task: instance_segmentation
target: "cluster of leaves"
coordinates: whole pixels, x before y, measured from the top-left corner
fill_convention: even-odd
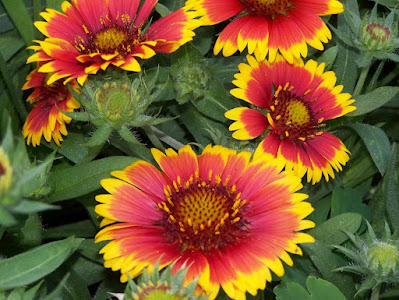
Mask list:
[[[11,208],[0,206],[0,299],[109,299],[109,292],[123,292],[125,287],[119,283],[119,274],[105,269],[98,251],[104,244],[94,244],[93,238],[99,228],[99,220],[94,210],[95,204],[94,195],[101,192],[100,180],[108,177],[111,171],[120,170],[138,159],[154,162],[149,149],[153,146],[178,148],[183,144],[191,143],[201,148],[210,143],[252,150],[258,142],[239,142],[232,139],[223,113],[241,104],[227,92],[233,87],[231,82],[240,62],[245,62],[245,54],[226,58],[213,56],[211,48],[215,40],[214,27],[198,28],[195,40],[171,55],[158,55],[144,64],[146,80],[156,79],[155,85],[162,88],[147,110],[147,114],[157,115],[159,111],[169,122],[137,129],[135,135],[141,143],[131,142],[110,131],[107,139],[96,143],[89,143],[95,129],[90,123],[72,122],[68,129],[69,134],[60,147],[50,142],[34,149],[23,145],[20,129],[27,116],[26,94],[20,91],[30,67],[24,64],[30,52],[25,49],[40,34],[33,28],[33,20],[39,20],[39,13],[45,7],[60,9],[61,0],[0,0],[0,111],[8,113],[1,115],[1,137],[9,145],[16,145],[23,158],[23,171],[43,166],[31,175],[38,180],[32,188],[23,192]],[[358,21],[375,5],[365,0],[345,0],[344,4],[350,12],[329,20],[337,33],[324,52],[310,51],[310,57],[326,64],[326,68],[336,72],[339,84],[356,99],[357,110],[344,118],[328,123],[329,131],[340,137],[351,152],[351,160],[335,180],[304,188],[315,210],[310,217],[318,226],[308,232],[316,238],[316,243],[303,245],[304,256],[295,258],[293,268],[286,268],[286,273],[281,279],[277,278],[255,297],[258,299],[363,299],[369,297],[369,291],[357,293],[363,281],[362,276],[336,270],[351,263],[351,259],[344,255],[333,246],[352,247],[348,234],[363,236],[366,229],[365,219],[371,223],[376,233],[383,232],[386,219],[393,231],[399,231],[399,155],[396,144],[399,140],[399,67],[391,60],[398,56],[369,56],[356,46],[351,15]],[[181,7],[184,1],[160,0],[156,7],[158,14],[164,15]],[[379,13],[394,11],[397,17],[396,0],[379,0]],[[399,287],[384,286],[381,292],[385,299],[399,299]],[[6,214],[11,222],[4,222]],[[224,299],[226,295],[220,294],[218,299]]]

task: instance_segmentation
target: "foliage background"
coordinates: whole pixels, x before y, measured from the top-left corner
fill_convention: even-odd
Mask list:
[[[29,92],[22,92],[21,88],[32,66],[24,64],[31,51],[25,48],[41,35],[33,26],[33,20],[40,20],[39,12],[46,7],[60,9],[61,0],[2,0],[0,7],[0,136],[9,147],[15,147],[19,161],[22,182],[28,185],[28,192],[15,203],[0,202],[0,299],[110,299],[108,292],[123,292],[125,286],[119,283],[119,274],[104,268],[102,257],[97,253],[104,244],[94,244],[93,238],[98,230],[100,220],[94,211],[95,195],[101,193],[100,179],[109,177],[110,171],[122,169],[138,158],[153,162],[149,149],[154,145],[144,130],[136,129],[136,135],[143,144],[139,146],[127,143],[114,133],[103,145],[92,147],[85,145],[94,131],[94,127],[87,123],[72,122],[68,128],[69,133],[60,147],[52,143],[42,142],[40,147],[24,147],[21,129],[30,108],[25,102]],[[382,233],[386,219],[392,230],[399,230],[399,195],[398,170],[399,110],[398,64],[389,60],[382,61],[374,60],[365,78],[364,88],[355,92],[357,110],[349,116],[328,123],[329,130],[342,139],[352,154],[349,162],[334,180],[313,185],[305,184],[305,191],[316,211],[309,217],[318,225],[309,232],[317,239],[317,243],[304,245],[304,257],[294,257],[294,268],[285,268],[286,274],[281,279],[277,278],[253,299],[287,299],[307,289],[317,298],[334,295],[334,287],[309,276],[314,276],[334,284],[347,299],[352,299],[363,281],[363,277],[334,271],[349,263],[349,259],[336,251],[333,245],[350,246],[346,232],[362,235],[366,228],[364,220],[370,221],[377,233]],[[229,94],[238,63],[247,61],[244,54],[226,58],[213,56],[212,49],[216,33],[220,32],[221,26],[198,28],[195,40],[171,55],[158,55],[145,63],[144,67],[147,78],[151,78],[159,66],[157,83],[163,90],[149,109],[149,113],[155,115],[160,109],[162,117],[179,117],[156,127],[155,132],[166,147],[178,147],[182,144],[190,143],[200,149],[209,143],[219,144],[240,149],[253,149],[259,141],[239,142],[233,140],[228,129],[230,122],[224,118],[224,112],[242,104]],[[339,30],[323,52],[310,49],[309,57],[326,63],[327,68],[336,72],[339,84],[343,84],[345,92],[353,93],[364,69],[358,66],[360,51],[345,44],[340,34],[345,33],[351,36],[349,27],[342,14],[331,18],[327,21]],[[362,16],[375,5],[373,1],[345,0],[345,5]],[[185,1],[161,0],[156,10],[161,15],[181,7]],[[399,299],[399,287],[386,286],[392,288],[382,290],[382,299]],[[380,0],[379,11],[387,13],[396,4],[394,0]],[[24,170],[36,170],[31,181],[24,181]],[[369,298],[369,291],[358,294],[357,299]]]

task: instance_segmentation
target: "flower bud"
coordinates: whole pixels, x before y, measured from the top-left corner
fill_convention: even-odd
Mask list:
[[[372,51],[392,52],[395,48],[395,41],[397,34],[398,29],[397,24],[390,26],[385,22],[385,18],[381,18],[371,19],[366,15],[361,26],[359,34],[359,38],[365,49]]]
[[[2,148],[1,146],[0,149],[0,199],[3,199],[3,197],[7,192],[9,190],[12,178],[13,169],[12,168],[9,161],[8,157]]]

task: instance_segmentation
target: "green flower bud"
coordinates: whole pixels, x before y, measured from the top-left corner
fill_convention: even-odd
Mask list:
[[[372,51],[392,52],[396,48],[395,41],[397,34],[398,29],[397,24],[390,26],[385,22],[385,18],[379,18],[371,20],[366,15],[361,26],[359,34],[359,38],[365,49]]]
[[[198,63],[194,63],[189,65],[186,65],[177,72],[171,72],[171,74],[175,83],[174,86],[177,95],[176,100],[180,103],[184,103],[190,100],[194,100],[203,96],[208,88],[209,80],[209,75],[207,70],[204,64]]]
[[[132,94],[130,89],[128,85],[124,83],[122,84],[115,82],[110,83],[105,83],[102,87],[98,88],[95,94],[95,99],[97,106],[98,110],[102,112],[106,118],[112,122],[115,122],[119,120],[124,117],[129,117],[133,115],[134,111],[132,105]]]
[[[369,263],[369,268],[376,274],[378,274],[384,277],[395,271],[396,268],[399,263],[399,248],[392,244],[385,242],[377,242],[369,248],[367,252]]]

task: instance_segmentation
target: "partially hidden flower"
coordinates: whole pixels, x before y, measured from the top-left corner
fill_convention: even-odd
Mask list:
[[[3,199],[2,198],[8,190],[11,184],[13,170],[10,164],[9,158],[1,146],[0,149],[0,199]]]
[[[321,0],[315,1],[305,0],[189,0],[185,3],[191,6],[204,25],[213,25],[229,19],[235,17],[223,30],[217,40],[213,50],[215,55],[222,51],[224,56],[230,56],[238,51],[242,52],[246,47],[249,54],[254,54],[258,60],[263,60],[269,52],[269,59],[273,61],[279,51],[291,64],[295,58],[307,57],[307,44],[319,50],[325,49],[322,43],[327,43],[331,37],[331,33],[320,16],[342,13],[344,7],[338,0]]]
[[[22,89],[25,90],[34,88],[33,93],[26,100],[34,105],[29,114],[23,127],[23,136],[27,139],[27,143],[36,146],[40,144],[42,135],[48,143],[53,139],[58,146],[63,139],[62,135],[67,135],[66,123],[70,123],[71,118],[59,111],[61,110],[70,112],[80,107],[80,104],[74,99],[67,86],[63,85],[62,80],[58,80],[48,85],[48,80],[53,74],[40,73],[37,68],[27,76],[27,80]],[[69,83],[74,90],[79,91],[79,86],[75,80]]]
[[[126,289],[124,294],[119,294],[113,293],[111,294],[121,300],[201,300],[206,300],[209,298],[197,292],[196,293],[198,278],[197,278],[190,282],[183,284],[188,270],[184,264],[182,267],[173,274],[172,273],[173,263],[160,272],[159,268],[159,260],[150,275],[145,267],[137,283],[132,280],[129,280],[127,289]]]
[[[193,31],[199,24],[198,20],[193,20],[194,14],[187,11],[187,7],[180,9],[160,19],[148,26],[146,22],[157,0],[145,0],[139,9],[140,0],[123,1],[119,0],[74,0],[70,3],[65,0],[62,4],[63,13],[50,9],[40,14],[46,21],[35,22],[35,26],[47,37],[44,41],[36,41],[40,44],[39,51],[29,58],[27,62],[41,61],[45,62],[38,71],[53,74],[49,79],[49,84],[61,78],[65,78],[65,83],[75,78],[82,86],[89,74],[96,74],[100,69],[105,70],[110,64],[127,71],[140,72],[141,68],[138,60],[150,58],[158,52],[171,53],[190,40],[195,35]]]
[[[221,146],[208,145],[198,157],[190,146],[184,146],[177,152],[168,148],[165,154],[153,148],[152,153],[162,172],[146,161],[137,161],[122,171],[111,172],[116,178],[102,180],[102,186],[110,193],[97,196],[96,212],[104,218],[101,224],[104,228],[96,235],[96,242],[111,240],[100,252],[104,254],[105,266],[122,272],[121,281],[125,282],[129,276],[135,278],[146,266],[151,273],[159,258],[161,268],[176,261],[172,274],[184,264],[189,267],[186,277],[186,283],[199,276],[198,287],[214,300],[221,286],[232,299],[245,299],[245,292],[255,295],[258,289],[264,289],[266,282],[272,280],[271,271],[280,276],[284,275],[283,261],[291,267],[293,262],[288,253],[302,254],[297,244],[315,241],[311,236],[300,231],[314,226],[313,222],[303,219],[313,211],[311,205],[303,200],[309,196],[295,192],[302,188],[300,178],[281,171],[282,167],[275,160],[251,159],[251,153],[235,151]]]
[[[252,56],[247,56],[249,64],[239,64],[240,73],[236,74],[234,83],[238,88],[231,90],[232,95],[255,106],[255,109],[243,107],[235,108],[225,113],[226,118],[236,121],[229,127],[233,132],[233,137],[239,140],[249,140],[259,136],[268,130],[267,135],[255,151],[255,157],[264,156],[280,159],[285,165],[286,170],[293,170],[295,174],[301,177],[307,172],[307,181],[314,183],[319,182],[323,175],[328,182],[329,177],[334,178],[334,170],[342,170],[342,166],[349,160],[348,151],[344,144],[338,138],[322,129],[325,125],[324,121],[342,116],[357,109],[351,105],[354,101],[349,93],[341,93],[343,85],[335,86],[336,77],[333,71],[324,72],[324,64],[319,65],[314,60],[310,60],[305,64],[300,59],[291,64],[284,60],[283,56],[278,56],[274,62],[263,61],[259,62]]]

